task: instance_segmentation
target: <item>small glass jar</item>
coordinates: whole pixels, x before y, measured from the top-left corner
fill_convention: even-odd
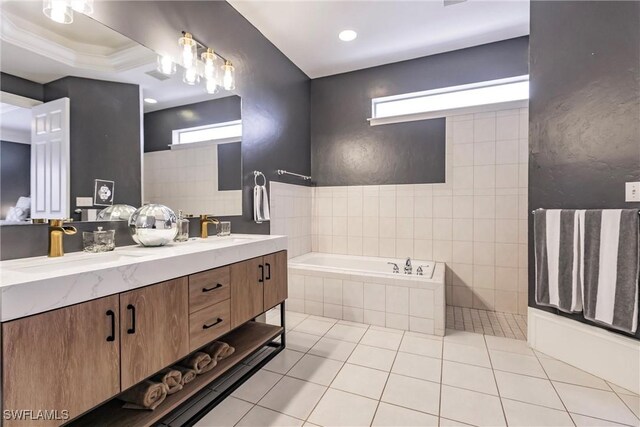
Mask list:
[[[113,251],[115,248],[115,230],[104,230],[99,226],[97,231],[89,232],[83,232],[83,251],[88,252],[95,253]]]
[[[227,221],[220,221],[218,225],[217,226],[217,236],[229,236],[231,233],[231,222]]]
[[[174,240],[177,242],[183,242],[188,241],[189,237],[189,219],[184,216],[182,211],[180,210],[178,214],[177,225],[178,231]]]

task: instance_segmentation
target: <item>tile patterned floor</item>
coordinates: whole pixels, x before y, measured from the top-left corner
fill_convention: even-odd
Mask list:
[[[294,313],[287,313],[287,348],[197,424],[201,427],[228,426],[544,426],[640,426],[640,396],[528,348],[525,341],[449,329],[443,338]],[[271,313],[267,321],[278,324],[278,315]]]
[[[446,328],[462,331],[472,332],[501,337],[512,338],[522,340],[526,340],[527,330],[527,316],[508,313],[504,313],[482,310],[458,307],[447,306],[446,317]]]

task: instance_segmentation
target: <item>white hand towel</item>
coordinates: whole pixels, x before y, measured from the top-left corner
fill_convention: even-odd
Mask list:
[[[264,184],[262,187],[261,185],[262,199],[262,216],[264,221],[270,221],[270,216],[269,201],[266,187]]]
[[[268,197],[267,193],[266,186],[260,186],[256,185],[254,188],[254,222],[259,223],[270,220],[270,215]]]

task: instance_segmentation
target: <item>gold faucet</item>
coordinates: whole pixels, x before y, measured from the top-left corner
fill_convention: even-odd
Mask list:
[[[200,215],[201,237],[202,239],[208,238],[208,225],[211,224],[217,224],[220,222],[216,219],[209,215]]]
[[[63,244],[63,235],[73,235],[77,233],[77,229],[72,226],[63,226],[63,220],[54,219],[49,221],[49,244],[48,257],[59,257],[64,255]]]

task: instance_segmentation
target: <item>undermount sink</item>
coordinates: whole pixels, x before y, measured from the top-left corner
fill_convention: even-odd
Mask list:
[[[18,272],[33,273],[46,272],[56,270],[61,270],[108,263],[121,261],[141,257],[145,254],[136,254],[112,252],[114,253],[90,254],[83,254],[77,257],[62,258],[51,258],[25,261],[19,264],[3,267],[7,270]]]

